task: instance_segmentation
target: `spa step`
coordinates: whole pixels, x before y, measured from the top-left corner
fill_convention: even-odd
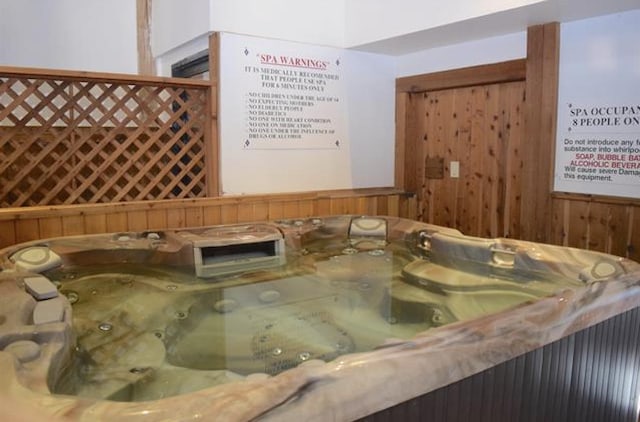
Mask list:
[[[33,312],[33,323],[36,325],[63,321],[64,315],[64,300],[60,297],[44,300],[37,302]]]
[[[58,296],[58,292],[56,286],[49,280],[45,277],[41,276],[36,276],[34,277],[28,277],[24,278],[25,287],[26,291],[30,294],[37,300],[41,300],[50,299]]]

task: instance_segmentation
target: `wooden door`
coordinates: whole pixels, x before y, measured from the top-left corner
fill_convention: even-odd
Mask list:
[[[524,118],[525,84],[522,80],[408,94],[413,113],[413,132],[418,144],[415,148],[417,161],[414,168],[417,173],[418,216],[422,221],[455,228],[468,235],[487,237],[519,237],[519,220],[521,204],[521,170],[525,157],[520,156],[521,144],[524,137]],[[425,172],[427,160],[436,158],[443,158],[444,166],[443,178],[432,178]],[[455,178],[450,174],[451,162],[459,162],[459,177]]]

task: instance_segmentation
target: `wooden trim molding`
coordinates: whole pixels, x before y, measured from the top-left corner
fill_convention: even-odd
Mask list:
[[[74,81],[88,81],[106,83],[115,83],[145,85],[159,85],[183,87],[198,87],[205,88],[209,87],[210,82],[201,80],[180,78],[160,77],[156,76],[98,72],[82,71],[74,71],[55,69],[35,68],[31,68],[7,66],[0,66],[0,77],[12,77],[21,78],[25,77],[34,79],[55,80],[63,79]]]
[[[500,83],[514,81],[525,80],[526,74],[526,59],[515,60],[492,64],[481,65],[414,76],[399,78],[396,81],[396,93],[405,92],[413,93],[478,85],[494,83]]]
[[[640,205],[640,199],[636,198],[618,197],[601,195],[560,192],[552,192],[551,195],[552,199],[557,199],[561,200],[585,203],[596,203],[626,206],[636,206]]]

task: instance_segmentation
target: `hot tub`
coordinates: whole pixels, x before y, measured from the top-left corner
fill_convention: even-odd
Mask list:
[[[0,251],[0,368],[10,381],[0,388],[8,399],[29,403],[45,414],[76,420],[254,420],[354,420],[410,400],[546,346],[639,306],[640,265],[625,259],[594,252],[502,239],[483,239],[464,236],[458,231],[397,218],[340,216],[239,225],[60,238],[22,244]]]

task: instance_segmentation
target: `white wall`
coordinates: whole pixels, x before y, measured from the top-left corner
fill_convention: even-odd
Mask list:
[[[350,100],[347,106],[347,116],[349,124],[349,138],[351,145],[352,188],[377,187],[394,186],[395,122],[395,63],[393,57],[361,52],[351,52],[354,58],[346,73],[347,96]]]
[[[485,64],[494,63],[516,59],[526,58],[526,31],[517,33],[496,37],[425,50],[401,56],[396,57],[397,76],[401,77]]]
[[[137,73],[136,3],[132,0],[60,0],[52,1],[30,0],[1,0],[0,5],[0,65],[127,73]]]
[[[345,22],[344,17],[344,6],[345,0],[268,0],[210,0],[210,30],[226,32],[307,43],[325,46],[343,47],[344,43]]]
[[[210,0],[152,0],[151,46],[154,57],[162,56],[173,50],[202,36],[210,31]]]

